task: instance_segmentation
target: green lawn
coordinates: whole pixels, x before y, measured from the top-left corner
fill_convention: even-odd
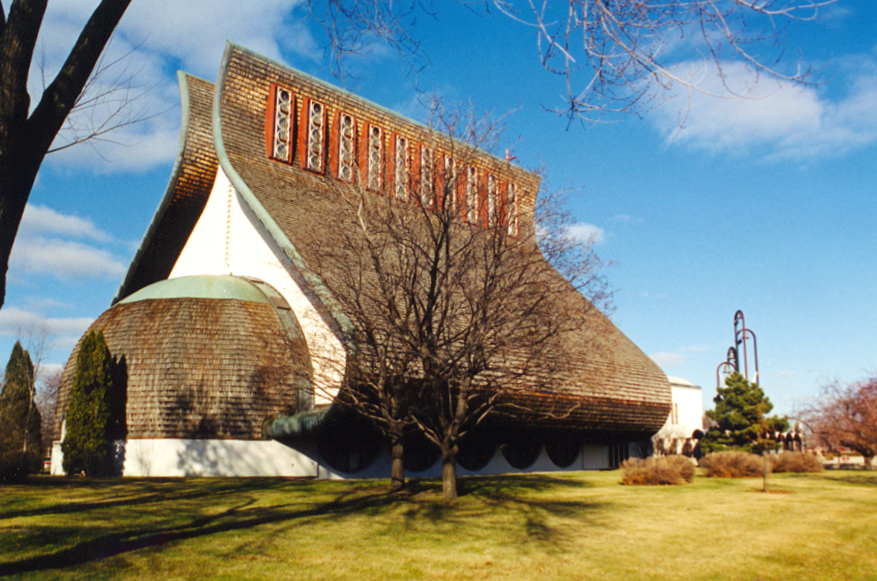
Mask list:
[[[418,481],[407,494],[388,495],[386,481],[331,482],[276,479],[138,479],[92,480],[37,477],[29,485],[0,487],[0,574],[23,579],[332,579],[355,581],[374,579],[506,579],[511,580],[596,579],[838,580],[877,579],[877,472],[831,471],[816,475],[772,475],[770,494],[761,493],[761,479],[733,480],[698,478],[691,485],[675,487],[621,487],[618,471],[463,479],[463,494],[454,505],[440,501],[438,481]]]

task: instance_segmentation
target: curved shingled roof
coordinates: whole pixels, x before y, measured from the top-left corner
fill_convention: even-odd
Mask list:
[[[177,278],[153,284],[110,308],[93,323],[88,331],[102,329],[111,354],[126,365],[127,373],[127,389],[126,423],[129,438],[215,438],[260,439],[264,420],[296,413],[297,388],[309,388],[311,368],[307,347],[294,319],[279,313],[273,302],[253,282],[233,276],[197,276]],[[58,421],[65,412],[78,354],[78,344],[66,366],[59,395]]]
[[[148,229],[114,301],[115,302],[136,291],[155,282],[167,279],[190,234],[202,213],[213,185],[219,165],[213,144],[211,125],[211,113],[214,84],[180,72],[178,76],[181,94],[182,121],[178,152],[166,192]]]
[[[356,112],[356,116],[417,140],[418,136],[432,130],[346,92],[229,43],[225,52],[217,86],[211,96],[204,81],[181,76],[187,120],[179,162],[164,200],[118,295],[120,299],[143,287],[141,282],[166,276],[197,220],[182,220],[173,215],[184,210],[178,201],[206,197],[207,181],[192,180],[189,164],[201,175],[217,161],[250,208],[305,280],[309,291],[321,299],[337,325],[344,329],[347,315],[336,305],[322,278],[333,273],[315,274],[308,265],[319,263],[319,249],[312,246],[314,238],[330,244],[337,226],[332,220],[339,208],[331,178],[303,170],[297,160],[288,165],[268,159],[265,142],[266,107],[273,82],[322,99],[332,108]],[[519,418],[538,427],[574,429],[589,432],[630,434],[632,438],[658,431],[670,412],[670,386],[664,373],[606,317],[595,312],[587,328],[567,341],[564,350],[573,362],[564,374],[553,377],[548,388],[545,381],[534,381],[532,389],[519,392],[509,403],[530,410]],[[520,226],[523,237],[533,232],[533,210],[539,177],[484,154],[488,164],[499,164],[521,188]],[[556,308],[591,311],[586,299],[553,270],[547,275],[551,284],[566,284],[568,291]],[[296,102],[299,118],[301,99]]]
[[[327,292],[307,265],[319,263],[319,249],[312,246],[315,239],[331,245],[336,225],[332,218],[344,211],[329,177],[315,175],[302,169],[300,163],[283,164],[269,160],[265,150],[265,110],[272,82],[322,99],[332,107],[352,111],[362,120],[382,124],[387,130],[413,136],[431,130],[373,104],[234,45],[227,46],[214,101],[214,137],[221,166],[267,228],[322,297]],[[530,410],[522,418],[542,427],[560,427],[592,432],[609,432],[644,435],[659,430],[669,413],[671,400],[669,384],[662,370],[604,316],[596,312],[588,329],[568,338],[566,350],[574,360],[570,371],[555,378],[550,388],[537,388],[517,394],[512,403]],[[533,232],[533,208],[539,177],[504,163],[504,170],[517,182],[524,196],[519,219],[522,237]],[[585,298],[567,283],[568,292],[557,308],[591,310]],[[552,284],[564,284],[559,274],[552,269]],[[534,381],[534,385],[546,385],[546,381]],[[332,272],[321,272],[321,276],[332,276]]]

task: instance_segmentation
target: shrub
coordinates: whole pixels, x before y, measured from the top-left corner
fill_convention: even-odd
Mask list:
[[[824,468],[823,461],[817,456],[813,454],[802,452],[797,452],[785,451],[781,453],[770,457],[771,463],[771,471],[777,473],[783,472],[806,473],[821,472]]]
[[[699,466],[706,468],[706,476],[710,477],[731,478],[737,478],[758,477],[763,475],[764,463],[763,457],[751,453],[738,451],[728,451],[709,454],[700,460]]]
[[[629,485],[677,485],[689,483],[693,480],[695,473],[695,467],[691,460],[683,456],[673,455],[671,456],[653,457],[642,459],[633,458],[625,461],[622,465],[623,474],[622,479],[622,484]]]
[[[0,482],[4,481],[19,482],[24,480],[29,473],[37,472],[41,468],[43,455],[40,430],[41,420],[40,414],[33,400],[34,366],[27,351],[22,348],[20,342],[16,342],[7,365],[0,393]]]
[[[67,414],[67,434],[61,445],[63,456],[63,468],[68,475],[77,475],[83,472],[88,476],[105,476],[111,474],[111,441],[109,433],[111,416],[110,405],[110,393],[112,388],[111,357],[102,333],[91,331],[81,341],[73,384],[71,388]]]

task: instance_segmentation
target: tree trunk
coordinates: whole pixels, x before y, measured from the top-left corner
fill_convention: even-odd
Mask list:
[[[26,206],[29,194],[35,180],[41,157],[37,163],[27,163],[31,160],[11,152],[0,154],[0,309],[5,302],[6,277],[8,269],[10,256],[17,232]]]
[[[12,2],[6,21],[0,28],[0,308],[5,302],[6,276],[13,244],[34,182],[44,157],[84,88],[105,46],[131,0],[102,0],[87,22],[58,75],[44,91],[40,100],[29,117],[30,97],[27,91],[27,80],[35,45],[48,0]]]
[[[443,497],[447,500],[454,500],[458,497],[457,484],[456,461],[455,462],[456,453],[452,450],[442,450],[442,489]]]
[[[403,457],[404,459],[404,452],[403,437],[401,429],[391,431],[391,490],[398,490],[404,487],[405,483]]]

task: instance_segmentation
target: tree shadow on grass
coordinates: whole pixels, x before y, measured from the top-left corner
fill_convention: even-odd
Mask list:
[[[37,508],[7,511],[0,509],[0,520],[23,517],[84,512],[123,506],[127,507],[172,501],[201,498],[208,494],[214,497],[218,497],[255,491],[263,491],[288,485],[289,481],[281,479],[202,480],[160,479],[143,479],[139,481],[115,479],[54,478],[38,483],[39,489],[51,489],[55,499],[60,499],[64,501]],[[69,496],[63,496],[77,489],[92,491],[100,491],[105,495],[113,495],[96,500],[70,501]]]
[[[441,498],[441,480],[423,480],[411,482],[403,500],[409,504],[403,515],[405,528],[411,530],[422,528],[424,523],[434,526],[468,528],[473,520],[479,521],[488,528],[491,514],[503,513],[502,534],[510,534],[520,539],[522,550],[537,548],[542,551],[565,552],[569,540],[586,530],[602,524],[599,515],[605,513],[609,504],[582,500],[557,500],[555,495],[540,495],[544,490],[561,493],[566,489],[574,490],[594,486],[590,483],[544,474],[508,475],[492,477],[466,477],[459,480],[460,498],[457,503],[448,503]],[[486,517],[479,520],[479,510]]]
[[[386,487],[372,483],[338,483],[335,491],[333,483],[279,479],[144,479],[140,481],[81,481],[72,483],[63,480],[46,484],[57,489],[57,502],[50,506],[4,513],[3,518],[43,516],[101,509],[124,509],[151,504],[179,514],[174,502],[223,497],[236,499],[234,506],[216,514],[207,515],[195,514],[186,524],[137,526],[133,529],[96,536],[53,552],[0,564],[0,576],[71,567],[119,556],[142,549],[159,548],[170,543],[232,531],[248,530],[263,525],[280,523],[298,527],[314,519],[339,518],[348,515],[378,512],[387,507],[406,507],[404,526],[417,526],[414,520],[454,527],[469,527],[480,511],[486,516],[499,511],[511,511],[512,521],[521,525],[521,540],[537,542],[540,548],[563,551],[564,539],[573,534],[571,521],[577,530],[604,508],[601,504],[578,501],[558,501],[537,493],[549,489],[560,490],[585,486],[581,481],[544,475],[461,478],[462,499],[456,503],[447,503],[441,497],[441,480],[416,480],[401,492],[389,492]],[[270,491],[281,492],[284,487],[294,487],[296,502],[267,506],[254,506],[260,499],[252,494]],[[113,498],[67,504],[63,493],[77,487],[99,493],[116,494]],[[83,529],[70,528],[47,531],[54,543],[82,536]],[[324,495],[334,493],[332,500],[318,505],[300,505],[311,487]],[[35,541],[40,537],[31,532],[29,539]]]
[[[217,514],[195,518],[190,522],[183,525],[146,527],[135,530],[109,534],[77,543],[69,547],[51,553],[0,564],[0,577],[29,572],[71,567],[151,547],[160,547],[169,543],[236,530],[246,530],[262,525],[287,521],[299,521],[314,517],[341,516],[396,502],[393,496],[384,492],[357,496],[359,492],[356,488],[342,491],[334,500],[315,507],[302,508],[298,505],[251,506],[258,500],[251,498]]]

